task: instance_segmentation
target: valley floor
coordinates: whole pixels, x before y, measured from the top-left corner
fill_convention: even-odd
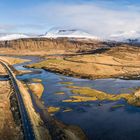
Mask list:
[[[108,78],[123,78],[136,77],[140,75],[140,50],[139,48],[123,46],[123,47],[112,48],[100,54],[88,54],[78,55],[67,57],[62,57],[58,56],[48,57],[48,60],[40,62],[35,64],[29,65],[29,67],[40,68],[41,68],[54,72],[60,73],[65,75],[83,78],[93,79]]]
[[[67,55],[47,55],[43,53],[40,55],[48,59],[37,63],[29,65],[27,67],[40,68],[54,72],[59,73],[70,76],[90,79],[111,78],[127,78],[125,79],[139,78],[140,72],[140,49],[137,47],[119,46],[121,47],[114,47],[100,53],[83,54]],[[20,128],[16,126],[14,119],[12,115],[10,101],[10,94],[11,90],[10,85],[8,81],[0,81],[0,113],[2,114],[0,117],[0,133],[1,139],[14,140],[22,139],[22,134]],[[83,88],[79,87],[74,87],[70,86],[72,94],[74,95],[67,99],[62,102],[82,102],[100,100],[111,100],[115,101],[123,98],[129,103],[133,105],[140,106],[139,101],[139,95],[140,91],[138,89],[136,93],[128,94],[121,94],[116,96],[98,91],[93,89],[91,89],[84,87]],[[37,88],[37,84],[32,84],[28,85],[32,92],[40,98],[44,89],[39,82]],[[2,56],[0,58],[12,65],[15,64],[25,62],[25,60],[14,58]],[[0,64],[0,71],[1,75],[6,75],[6,72]],[[7,136],[6,132],[10,132]],[[58,124],[59,128],[62,125]],[[84,135],[82,139],[85,139]],[[33,87],[36,86],[36,89]],[[77,134],[77,129],[76,132]]]

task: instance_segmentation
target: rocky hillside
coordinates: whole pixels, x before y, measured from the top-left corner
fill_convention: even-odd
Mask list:
[[[83,41],[79,40],[70,40],[66,38],[51,39],[41,38],[35,38],[25,39],[25,38],[23,39],[12,40],[6,41],[0,41],[0,45],[1,51],[6,48],[7,48],[9,52],[10,50],[17,51],[27,51],[25,50],[32,51],[43,51],[45,52],[53,50],[55,51],[58,50],[63,50],[65,52],[79,52],[77,53],[88,52],[86,53],[94,51],[96,49],[112,47],[116,45],[116,43],[109,43],[92,40],[87,40]]]

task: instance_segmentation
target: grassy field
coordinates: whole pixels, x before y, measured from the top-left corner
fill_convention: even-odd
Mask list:
[[[30,61],[30,60],[23,59],[12,57],[4,56],[0,56],[0,60],[2,60],[6,62],[11,65],[12,65],[25,62]]]
[[[42,98],[41,97],[44,90],[44,88],[42,84],[40,83],[32,83],[28,84],[29,87],[33,94],[34,93],[38,98]]]
[[[48,60],[40,62],[35,64],[29,65],[29,67],[39,68],[43,68],[50,71],[60,73],[66,75],[83,78],[93,79],[104,78],[120,77],[125,76],[130,76],[128,77],[134,76],[138,76],[140,73],[140,52],[139,48],[125,47],[124,45],[123,47],[115,48],[113,48],[103,53],[99,54],[78,55],[74,56],[61,58],[56,56],[55,58],[51,59],[49,58]]]
[[[10,84],[8,81],[0,81],[0,90],[1,88],[0,93],[0,115],[1,113],[0,118],[0,139],[2,140],[6,139],[4,140],[17,140],[21,139],[21,140],[23,139],[21,135],[22,135],[21,131],[20,126],[17,126],[14,120],[13,115],[10,108],[10,99],[9,99],[11,91]]]

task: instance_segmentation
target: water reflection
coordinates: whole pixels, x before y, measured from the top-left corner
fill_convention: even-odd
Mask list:
[[[140,87],[140,80],[130,80],[110,79],[90,80],[80,79],[68,77],[38,69],[39,70],[24,68],[22,64],[15,65],[15,69],[25,70],[40,71],[40,73],[28,74],[23,75],[17,77],[21,80],[25,80],[27,81],[33,79],[31,78],[36,78],[41,79],[44,86],[44,90],[43,94],[41,98],[44,101],[45,105],[53,106],[57,106],[61,107],[60,111],[54,116],[68,124],[72,124],[79,125],[85,131],[88,136],[90,140],[131,140],[140,139],[140,134],[139,136],[140,129],[139,125],[140,121],[139,122],[140,116],[140,108],[129,105],[123,100],[121,100],[114,102],[108,101],[104,101],[100,102],[100,101],[81,103],[63,103],[62,100],[66,99],[72,94],[70,89],[65,84],[61,84],[61,82],[73,82],[74,85],[78,86],[95,88],[95,89],[114,94],[123,93],[130,93],[134,91],[134,89]],[[37,57],[23,57],[28,58],[35,62],[39,61]],[[71,108],[72,110],[68,112],[63,112],[67,108]],[[63,92],[66,94],[62,95],[54,94],[59,92]],[[124,105],[117,108],[111,108],[117,105]],[[30,63],[32,62],[27,62]]]

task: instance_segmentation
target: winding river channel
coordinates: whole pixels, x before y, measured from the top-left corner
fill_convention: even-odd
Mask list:
[[[22,66],[32,63],[37,62],[41,59],[40,58],[31,56],[25,56],[20,58],[30,59],[32,62],[27,62],[20,64],[13,65],[18,70],[27,70],[27,71],[31,70],[35,72],[31,74],[24,74],[20,76],[17,76],[18,79],[27,82],[35,78],[41,79],[45,89],[42,95],[41,99],[46,106],[52,106],[61,107],[60,111],[56,112],[54,115],[56,118],[67,124],[72,124],[80,126],[84,131],[90,140],[136,140],[140,139],[140,108],[132,106],[128,104],[123,100],[113,102],[109,101],[101,101],[103,102],[97,101],[88,102],[74,103],[65,103],[61,100],[67,99],[72,94],[70,89],[65,85],[60,82],[72,82],[74,86],[90,87],[96,89],[109,93],[115,94],[124,93],[132,93],[136,88],[140,87],[140,80],[131,80],[109,79],[91,80],[74,78],[61,75],[49,72],[42,69],[38,69],[26,68]],[[63,92],[66,94],[62,95],[55,94],[58,92]],[[68,112],[64,112],[64,110],[69,108],[73,109]],[[114,108],[112,107],[116,105],[121,105],[120,107]]]

